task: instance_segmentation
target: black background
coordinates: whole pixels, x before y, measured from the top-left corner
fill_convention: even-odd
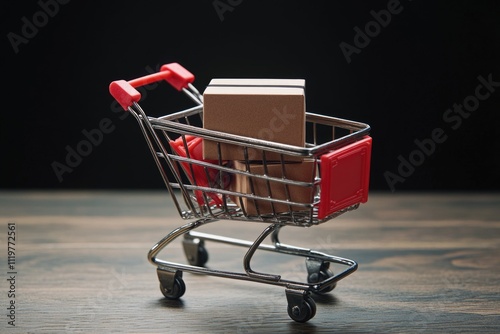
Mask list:
[[[413,141],[428,139],[435,128],[442,128],[448,138],[401,182],[396,183],[393,190],[499,190],[500,142],[497,137],[500,117],[500,86],[454,130],[442,117],[446,111],[475,93],[479,75],[500,83],[500,5],[495,1],[448,1],[400,0],[401,13],[392,15],[390,22],[372,37],[369,44],[347,62],[339,45],[344,42],[354,45],[355,27],[364,30],[366,24],[375,19],[370,12],[384,10],[391,1],[212,1],[69,1],[52,8],[52,16],[40,14],[42,4],[56,1],[2,1],[2,110],[0,118],[1,154],[0,187],[4,189],[138,189],[163,188],[162,182],[135,120],[116,109],[108,90],[110,81],[142,76],[166,63],[178,62],[196,76],[194,84],[201,92],[213,77],[305,78],[307,90],[306,101],[308,111],[369,123],[374,142],[372,155],[371,190],[391,191],[384,173],[398,173],[399,156],[407,158],[418,148]],[[82,131],[96,129],[104,118],[110,118],[113,127],[82,161],[59,179],[51,166],[55,162],[65,163],[68,147],[75,148],[85,137]],[[180,110],[193,104],[189,99],[165,83],[147,92],[141,105],[152,116]],[[21,35],[26,21],[40,25],[35,32],[15,49],[8,36]],[[218,13],[213,3],[226,3],[231,9]]]

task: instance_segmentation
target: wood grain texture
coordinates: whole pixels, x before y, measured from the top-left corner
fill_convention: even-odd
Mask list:
[[[180,301],[168,301],[162,296],[154,267],[145,259],[150,247],[173,229],[185,223],[177,215],[166,192],[0,192],[0,222],[3,230],[0,245],[2,276],[0,306],[3,310],[0,332],[27,333],[268,333],[499,333],[500,326],[500,195],[471,193],[455,194],[371,194],[368,203],[353,211],[323,224],[309,228],[285,227],[280,235],[283,243],[309,248],[356,260],[359,264],[358,270],[338,283],[337,288],[327,295],[316,298],[317,315],[306,324],[297,323],[288,318],[285,292],[283,287],[184,272],[187,291]],[[253,269],[303,281],[306,277],[303,258],[257,251]],[[7,273],[7,222],[16,222],[16,328],[7,325],[8,290]],[[210,268],[241,271],[244,248],[207,242]],[[253,241],[266,225],[258,223],[221,221],[199,230]],[[159,258],[186,263],[180,242],[174,242]]]

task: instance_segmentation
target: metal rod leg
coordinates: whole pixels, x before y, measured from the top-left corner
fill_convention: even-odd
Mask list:
[[[148,261],[154,265],[159,265],[158,261],[157,261],[156,257],[161,250],[165,248],[168,244],[178,237],[185,234],[185,233],[207,223],[211,222],[213,220],[197,220],[184,225],[172,231],[151,248],[147,255]]]
[[[255,252],[259,247],[259,246],[265,239],[269,234],[279,229],[279,224],[272,224],[267,227],[256,240],[251,246],[245,255],[243,261],[244,268],[247,274],[251,277],[258,279],[266,280],[279,281],[281,277],[280,275],[275,275],[256,272],[251,269],[250,265],[250,261],[253,256]]]

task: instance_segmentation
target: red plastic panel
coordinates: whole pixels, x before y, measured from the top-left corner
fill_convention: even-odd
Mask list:
[[[209,168],[205,172],[205,167],[193,163],[185,162],[180,162],[181,166],[192,184],[205,187],[214,187],[213,183],[217,183],[219,171],[213,168]],[[188,152],[186,150],[182,136],[173,141],[169,141],[172,148],[179,156],[188,157],[194,160],[198,160],[214,164],[218,164],[218,160],[204,160],[202,157],[202,138],[196,137],[189,135],[185,135],[184,138],[185,138]],[[207,193],[215,203],[218,206],[222,205],[222,201],[216,193]],[[202,191],[196,190],[195,195],[199,204],[202,205],[205,203]],[[210,178],[210,180],[207,179],[207,173]]]
[[[321,156],[321,191],[318,218],[322,219],[338,211],[358,203],[365,203],[368,197],[371,155],[372,137],[366,136],[361,140]]]

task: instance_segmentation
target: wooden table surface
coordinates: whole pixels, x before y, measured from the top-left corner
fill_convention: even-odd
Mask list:
[[[309,333],[500,333],[500,195],[475,193],[418,194],[396,193],[372,193],[368,202],[355,210],[323,224],[309,228],[285,227],[280,235],[283,243],[314,249],[355,260],[359,265],[358,271],[340,281],[331,293],[315,298],[318,313],[308,323],[298,323],[289,319],[284,287],[185,272],[186,294],[178,301],[165,300],[160,291],[155,268],[147,260],[146,255],[150,248],[171,230],[185,223],[177,214],[166,191],[156,192],[11,192],[0,192],[1,249],[0,254],[2,273],[0,305],[2,310],[0,332],[45,333]],[[305,277],[303,258],[258,251],[252,268],[304,281]],[[208,241],[206,245],[210,257],[207,266],[213,269],[242,271],[243,248]],[[260,223],[220,221],[202,228],[209,232],[253,241],[266,225]],[[186,264],[180,242],[175,242],[158,257]],[[7,256],[8,225],[15,227],[15,266],[9,270]],[[8,322],[12,301],[15,306],[15,328]]]

